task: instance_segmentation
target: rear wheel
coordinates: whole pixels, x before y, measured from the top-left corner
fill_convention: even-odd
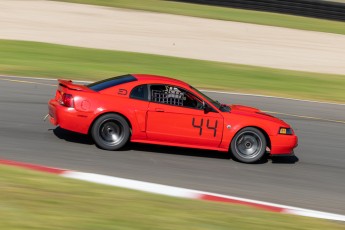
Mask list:
[[[231,151],[234,157],[239,161],[246,163],[253,163],[259,160],[264,156],[266,149],[267,143],[265,137],[261,131],[256,128],[251,127],[247,127],[239,131],[234,137],[231,143]]]
[[[97,119],[94,123],[91,130],[91,135],[97,146],[103,149],[108,150],[117,150],[121,148],[128,142],[130,135],[130,128],[126,120],[121,116],[117,114],[105,114]]]

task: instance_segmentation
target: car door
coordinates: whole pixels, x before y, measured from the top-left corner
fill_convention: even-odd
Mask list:
[[[138,139],[142,140],[147,139],[146,132],[146,123],[147,113],[149,105],[148,92],[148,86],[147,84],[144,84],[136,86],[131,90],[129,97],[130,99],[128,104],[127,107],[131,112],[134,116],[136,118],[132,120],[133,124],[136,128],[132,130],[132,134],[131,138],[135,140],[139,140]]]
[[[223,128],[223,118],[221,114],[216,111],[205,111],[203,101],[189,91],[180,87],[160,84],[162,85],[151,85],[149,90],[150,100],[147,116],[147,125],[146,130],[148,139],[153,141],[174,143],[199,147],[206,147],[217,148],[221,143]]]

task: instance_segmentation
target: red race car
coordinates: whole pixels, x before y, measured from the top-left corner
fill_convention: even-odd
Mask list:
[[[231,152],[234,157],[241,162],[250,163],[256,162],[268,152],[272,155],[288,155],[293,154],[293,150],[297,145],[297,137],[290,125],[281,120],[254,108],[238,105],[229,105],[221,104],[188,84],[179,80],[160,76],[137,74],[131,74],[107,79],[87,85],[74,84],[72,81],[60,80],[55,97],[49,101],[49,108],[50,122],[54,125],[58,125],[64,129],[84,134],[90,134],[98,147],[108,150],[117,150],[123,147],[128,141],[155,144]]]

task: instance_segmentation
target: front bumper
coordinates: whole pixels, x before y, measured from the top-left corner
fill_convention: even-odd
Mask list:
[[[292,155],[294,154],[293,150],[298,146],[298,137],[295,135],[278,135],[274,136],[270,136],[271,144],[271,148],[270,155],[281,156]]]

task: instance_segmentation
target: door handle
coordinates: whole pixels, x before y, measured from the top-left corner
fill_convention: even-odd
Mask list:
[[[164,109],[160,108],[156,108],[155,111],[158,112],[164,112]]]

